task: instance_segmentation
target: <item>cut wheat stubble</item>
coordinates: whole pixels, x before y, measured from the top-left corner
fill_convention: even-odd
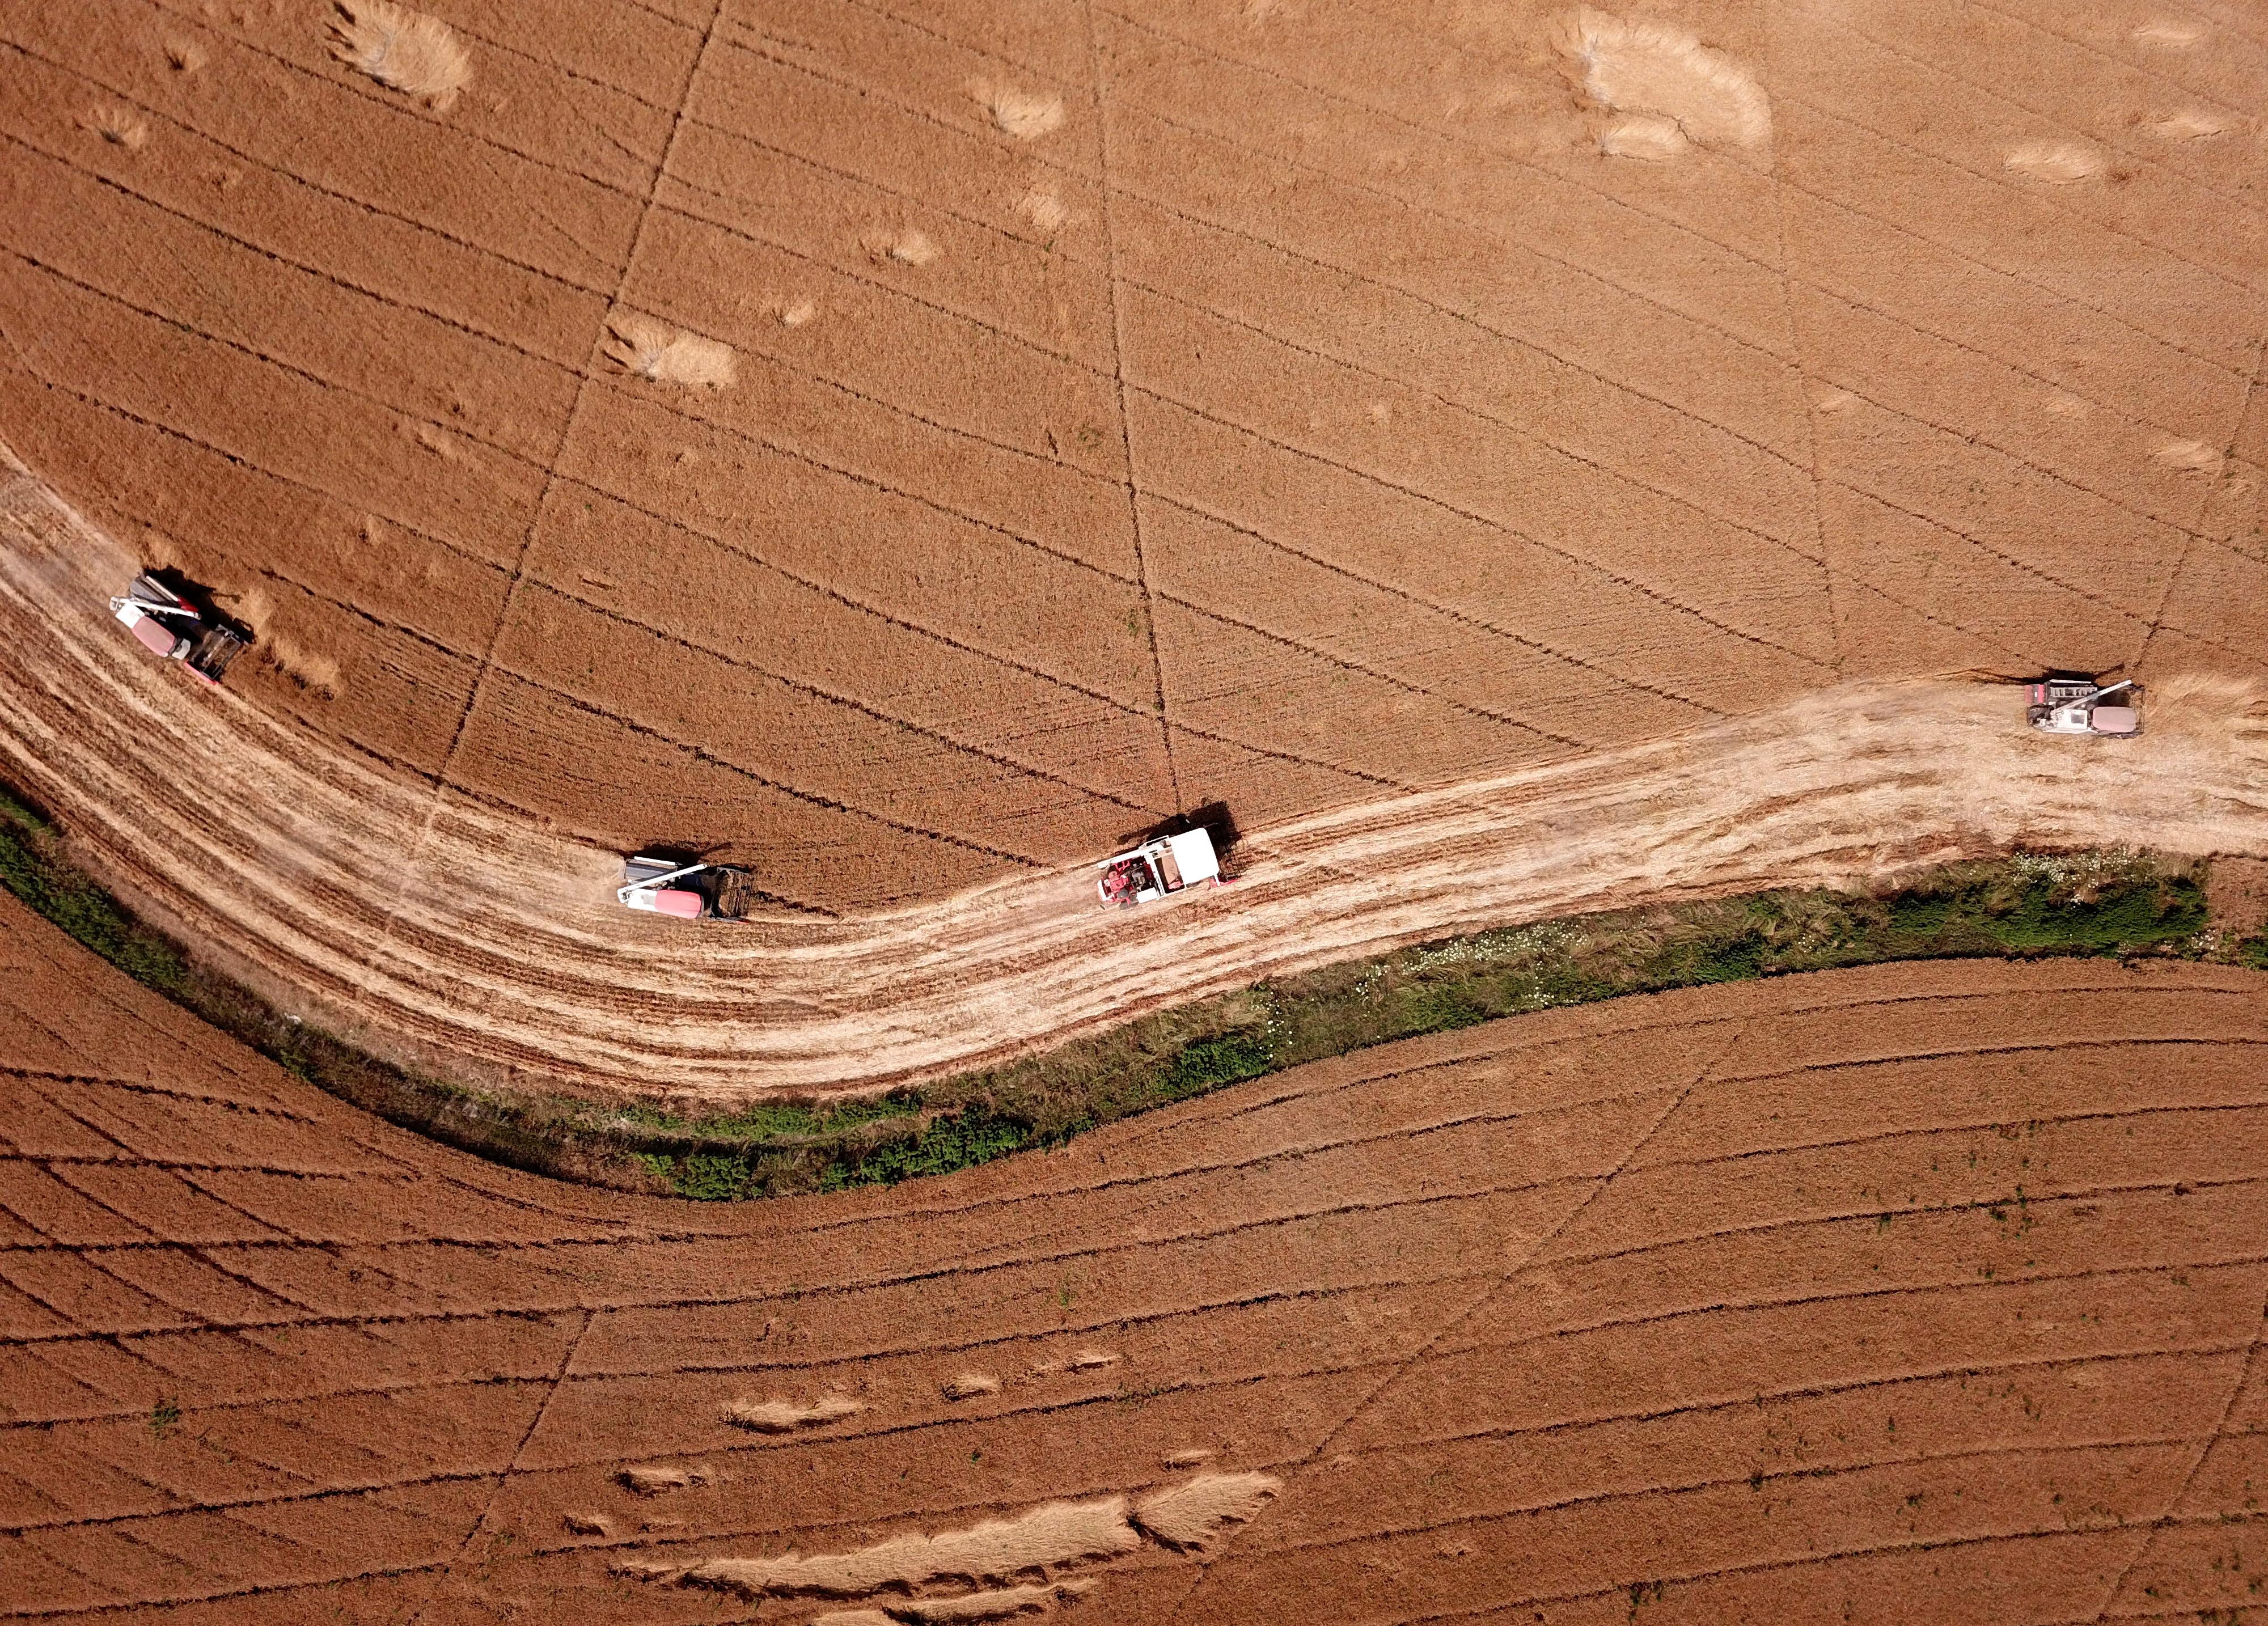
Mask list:
[[[309,647],[278,622],[274,603],[264,587],[256,586],[234,601],[234,616],[247,624],[254,636],[251,652],[254,664],[271,669],[299,689],[326,700],[335,699],[342,689],[342,669],[335,656]]]
[[[439,19],[385,0],[335,0],[330,28],[333,57],[441,114],[449,112],[472,78],[471,55],[453,30]]]

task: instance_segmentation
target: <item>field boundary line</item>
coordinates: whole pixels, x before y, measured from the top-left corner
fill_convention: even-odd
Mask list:
[[[409,118],[431,134],[438,131],[462,141],[469,147],[502,154],[536,169],[547,171],[628,202],[636,200],[634,190],[516,147],[492,136],[446,123],[438,114],[423,113],[401,98],[373,86],[364,86],[349,75],[327,73],[275,50],[226,26],[227,12],[191,11],[172,0],[142,0],[149,11],[172,18],[176,24],[206,31],[229,40],[235,48],[274,63],[293,76],[334,93],[339,93],[397,118]],[[486,40],[482,42],[514,55],[519,54]],[[554,71],[564,71],[554,64],[546,64]]]
[[[2169,574],[2130,669],[2139,672],[2161,627],[2179,582],[2189,565],[2196,541],[2202,536],[2218,489],[2236,460],[2236,451],[2264,369],[2268,364],[2268,332],[2256,342],[2254,367],[2239,401],[2233,425],[2224,440],[2219,466],[2209,475],[2198,503],[2198,515],[2193,532],[2186,534],[2178,560]],[[2251,558],[2230,539],[2221,544],[2242,558]]]
[[[2146,255],[2182,267],[2243,296],[2249,301],[2257,301],[2261,291],[2212,267],[2187,258],[2122,228],[2069,206],[2051,195],[2053,189],[2027,188],[2017,195],[2036,199],[2061,218],[2077,226],[2124,240]],[[1883,145],[1902,151],[1926,163],[1967,176],[1999,193],[2014,193],[2017,189],[2006,180],[1893,137],[1856,118],[1823,107],[1794,92],[1783,90],[1777,95],[1809,113],[1858,130]]]
[[[1546,184],[1585,198],[1604,212],[1626,211],[1675,235],[1704,242],[1718,251],[1756,263],[1743,251],[1670,216],[1660,214],[1545,166],[1509,146],[1498,147],[1447,132],[1394,108],[1362,100],[1346,92],[1300,78],[1268,62],[1235,55],[1120,12],[1112,13],[1118,22],[1182,50],[1289,86],[1310,98],[1353,108],[1375,119],[1418,132],[1436,142],[1482,152],[1491,159],[1539,175]],[[1364,14],[1447,52],[1470,56],[1469,48],[1448,37],[1425,33],[1401,18],[1383,18],[1367,8],[1359,8]]]
[[[2096,1614],[2097,1622],[2108,1622],[2110,1609],[2131,1578],[2156,1545],[2160,1533],[2178,1520],[2180,1505],[2226,1431],[2257,1365],[2264,1338],[2268,1338],[2268,1291],[2264,1291],[2252,1336],[2217,1421],[2200,1444],[2187,1472],[2156,1518],[2150,1521],[2125,1565],[2120,1570],[2103,1596]]]
[[[715,0],[707,33],[692,64],[667,140],[657,164],[613,294],[599,314],[574,394],[565,414],[556,448],[546,465],[546,478],[534,502],[486,651],[479,660],[453,734],[434,776],[435,788],[423,826],[407,858],[413,866],[421,855],[448,788],[450,774],[503,632],[510,621],[513,602],[562,462],[570,445],[588,390],[600,367],[608,319],[615,313],[635,270],[639,250],[691,99],[724,13],[725,0]],[[391,941],[398,899],[380,932],[381,941]]]
[[[437,1594],[447,1591],[459,1566],[471,1552],[475,1541],[488,1527],[519,1461],[541,1427],[555,1401],[570,1377],[577,1353],[602,1311],[586,1306],[580,1327],[568,1342],[549,1384],[512,1454],[496,1477],[490,1497],[455,1553],[444,1564],[432,1589],[416,1612],[410,1616],[409,1626],[418,1626],[435,1602]]]
[[[1782,176],[1786,158],[1776,146],[1772,151],[1767,183],[1771,189],[1780,264],[1779,285],[1793,358],[1794,385],[1805,417],[1809,438],[1813,535],[1816,544],[1835,671],[1839,678],[1847,668],[1844,622],[1836,591],[1837,572],[1831,562],[1827,529],[1818,403],[1812,385],[1812,370],[1804,360],[1806,349],[1793,288],[1795,275],[1787,216],[1787,195]],[[1776,58],[1778,11],[1767,1],[1764,6],[1765,55]]]
[[[604,291],[558,271],[517,259],[429,223],[383,209],[369,201],[335,190],[294,171],[280,168],[130,93],[31,48],[14,39],[0,39],[0,52],[11,51],[73,77],[147,116],[245,163],[364,213],[423,233],[482,259],[492,261],[579,293],[600,297]],[[100,174],[67,159],[61,159],[88,174]],[[37,144],[16,136],[26,146]]]
[[[1558,268],[1632,303],[1718,337],[1739,349],[1757,353],[1784,366],[1792,358],[1706,316],[1668,303],[1664,298],[1616,280],[1613,276],[1528,239],[1512,235],[1410,194],[1401,193],[1355,174],[1277,151],[1172,115],[1157,102],[1138,102],[1134,109],[1143,116],[1201,141],[1249,156],[1274,167],[1318,176],[1334,188],[1381,200],[1399,210],[1432,218],[1495,243],[1499,246]],[[1728,256],[1769,272],[1769,268],[1744,254],[1667,221],[1656,220],[1685,236],[1709,244]],[[1426,133],[1443,148],[1461,144],[1430,129]],[[1136,22],[1133,29],[1161,39],[1156,30]],[[1235,70],[1243,64],[1216,57]],[[1592,189],[1577,186],[1574,189],[1597,195]]]
[[[1356,1423],[1373,1409],[1385,1392],[1428,1357],[1450,1335],[1487,1308],[1510,1285],[1511,1275],[1500,1277],[1463,1308],[1449,1315],[1424,1343],[1406,1355],[1386,1363],[1387,1372],[1379,1383],[1366,1387],[1354,1404],[1296,1463],[1296,1471],[1307,1471]],[[1591,1188],[1528,1249],[1529,1259],[1574,1221],[1678,1111],[1722,1056],[1739,1041],[1749,1025],[1738,1024],[1719,1048],[1604,1174],[1580,1177]],[[1215,1558],[1209,1556],[1199,1563],[1189,1586],[1180,1593],[1170,1613],[1177,1617],[1209,1578]]]
[[[1380,472],[1346,463],[1327,454],[1297,447],[1152,385],[1133,384],[1130,390],[1283,453],[1286,458],[1330,469],[1359,482],[1390,491],[1423,506],[1439,510],[1504,536],[1513,538],[1649,600],[1666,610],[1690,616],[1721,634],[1756,645],[1820,670],[1832,670],[1832,663],[1806,655],[1771,638],[1737,628],[1663,590],[1648,585],[1632,575],[1582,556],[1565,545],[1540,537],[1510,522],[1468,507],[1459,501],[1410,485]]]
[[[1188,806],[1173,743],[1171,708],[1160,644],[1142,511],[1143,491],[1134,446],[1135,434],[1129,408],[1125,357],[1125,317],[1121,297],[1115,195],[1110,163],[1110,114],[1108,104],[1104,54],[1096,26],[1094,0],[1083,0],[1089,75],[1089,100],[1097,122],[1098,165],[1106,258],[1105,276],[1112,330],[1112,372],[1125,471],[1129,515],[1139,575],[1157,716],[1177,815]]]
[[[1598,748],[1597,744],[1559,734],[1506,711],[1463,700],[1335,652],[1288,634],[1275,631],[1162,588],[1155,595],[1158,600],[1202,618],[1219,622],[1267,643],[1278,644],[1322,663],[1440,704],[1486,723],[1507,727],[1524,734],[1580,752]]]
[[[1693,237],[1770,275],[1773,268],[1734,244],[1710,236],[1690,224],[1542,166],[1517,151],[1431,124],[1394,108],[1366,102],[1346,92],[1302,80],[1273,66],[1231,55],[1129,18],[1121,18],[1136,28],[1153,33],[1187,49],[1213,56],[1287,85],[1322,100],[1345,106],[1420,133],[1435,141],[1531,171],[1551,184],[1587,196],[1609,210],[1627,210],[1678,235]],[[1867,215],[1889,229],[1915,238],[2008,279],[2031,286],[2223,372],[2235,371],[2128,321],[2003,269],[1990,266],[1961,251],[1881,217]],[[1373,7],[1359,7],[1366,15],[1461,56],[1471,56],[1470,48],[1454,39],[1416,28],[1403,18],[1380,15]],[[1797,192],[1863,216],[1867,212],[1799,185]],[[1693,155],[1705,162],[1729,164],[1702,149]]]
[[[1373,364],[1322,349],[1303,340],[1291,338],[1182,292],[1129,276],[1125,284],[1145,294],[1338,370],[1366,376],[1391,387],[1421,396],[1448,411],[1493,428],[1560,458],[1594,470],[1602,479],[1646,493],[1702,520],[1733,530],[1815,563],[1818,558],[1762,527],[1707,508],[1695,499],[1556,440],[1541,430],[1445,393],[1438,385],[1381,371]],[[1242,235],[1193,217],[1180,216],[1192,226],[1228,235]],[[1172,215],[1178,211],[1139,194],[1128,194],[1143,205]]]
[[[1223,512],[1214,511],[1195,498],[1152,491],[1149,498],[1226,528],[1330,574],[1514,644],[1535,653],[1594,673],[1609,682],[1693,709],[1710,719],[1727,715],[1676,691],[1628,676],[1583,656],[1570,653],[1411,588],[1404,587],[1264,533]]]
[[[391,293],[237,234],[221,224],[186,213],[156,195],[132,188],[122,178],[85,167],[12,129],[0,126],[0,142],[35,156],[75,176],[112,192],[136,207],[164,216],[244,252],[394,310],[409,313],[571,378],[577,372],[573,362],[542,352],[511,337],[400,293]],[[434,235],[450,247],[482,259],[496,258],[473,246],[440,236],[413,222],[397,221],[404,229]],[[595,292],[548,276],[572,293],[597,298]],[[278,179],[288,187],[305,184],[279,173]]]
[[[1830,10],[1807,10],[1804,15],[1854,37],[1878,52],[1918,69],[1925,74],[1961,87],[1971,98],[1995,102],[2054,126],[2061,133],[2107,148],[2124,158],[2220,203],[2257,217],[2264,213],[2256,202],[2221,189],[2182,171],[2143,148],[2120,138],[2132,126],[2106,125],[2113,133],[2101,134],[2073,125],[2066,117],[2017,99],[2007,92],[2004,78],[1999,89],[1884,40]],[[1970,8],[2012,23],[2029,32],[2114,63],[2118,59],[2017,16],[1980,4]],[[2184,85],[2180,87],[2184,96],[2231,114],[2239,111],[2209,92],[2200,93]],[[2117,63],[2130,72],[2166,82],[2162,77],[2132,63]],[[2239,114],[2249,121],[2254,115]]]
[[[1138,585],[1138,578],[1113,570],[998,520],[951,505],[935,497],[896,484],[884,475],[863,470],[846,460],[838,461],[783,437],[777,439],[729,421],[703,416],[659,395],[628,392],[608,379],[605,387],[618,391],[620,399],[662,412],[703,431],[716,434],[879,493],[894,500],[907,502],[1047,555],[1065,565],[1124,585]],[[1045,459],[1034,452],[915,413],[764,353],[755,352],[766,365],[908,420],[950,438],[971,442],[990,452],[1038,464],[1075,478],[1116,488],[1122,484],[1074,465]],[[681,519],[644,507],[634,499],[598,483],[596,475],[562,474],[562,480],[697,536],[710,536]]]
[[[941,129],[957,141],[992,150],[984,133],[953,121],[932,108],[905,100],[887,87],[842,75],[830,62],[823,68],[815,61],[790,59],[740,39],[726,38],[724,45],[779,69],[831,86],[865,101],[881,103],[909,119]],[[1091,185],[1099,179],[1070,159],[1042,151],[1020,153],[1020,159],[1039,169],[1071,175]],[[1051,72],[1040,75],[1057,84],[1067,83]]]

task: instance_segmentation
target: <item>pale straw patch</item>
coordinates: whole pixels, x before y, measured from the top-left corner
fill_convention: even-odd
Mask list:
[[[1654,114],[1643,114],[1617,120],[1602,130],[1599,147],[1606,155],[1661,163],[1687,151],[1691,144],[1680,124],[1674,119]]]
[[[724,388],[736,381],[735,352],[720,342],[673,327],[655,318],[633,312],[616,312],[608,317],[608,334],[603,350],[607,359],[627,372],[647,380],[693,388]]]
[[[91,109],[78,120],[82,127],[101,137],[106,143],[122,147],[129,151],[138,151],[148,143],[149,127],[144,119],[122,108],[103,104]]]
[[[785,1432],[806,1427],[823,1425],[855,1414],[864,1409],[860,1402],[832,1394],[810,1402],[776,1399],[759,1402],[744,1399],[733,1402],[723,1408],[723,1419],[734,1425],[760,1432]]]
[[[2135,44],[2160,48],[2185,49],[2194,47],[2204,36],[2203,27],[2190,22],[2167,18],[2155,18],[2142,23],[2130,32],[2129,37]]]
[[[1675,122],[1688,140],[1712,146],[1761,151],[1771,144],[1771,120],[1769,100],[1749,70],[1732,57],[1705,46],[1690,32],[1651,20],[1628,20],[1585,7],[1562,26],[1561,48],[1583,66],[1583,90],[1596,103],[1620,112],[1651,114]]]
[[[386,86],[416,99],[440,114],[448,112],[473,76],[469,53],[453,30],[438,19],[387,0],[334,0],[335,15],[330,22],[332,55]]]
[[[2048,184],[2065,185],[2084,181],[2100,174],[2104,166],[2101,152],[2071,141],[2041,140],[2022,143],[2010,150],[2003,158],[2004,168]]]
[[[2226,133],[2237,127],[2235,118],[2214,111],[2195,108],[2183,108],[2150,117],[2144,121],[2144,128],[2166,139],[2184,141],[2198,140]]]
[[[1218,1540],[1227,1526],[1251,1520],[1264,1502],[1280,1491],[1281,1481],[1266,1474],[1250,1472],[1233,1474],[1201,1474],[1187,1482],[1141,1499],[1132,1510],[1133,1523],[1162,1542],[1179,1550],[1203,1550]]]
[[[1035,141],[1061,127],[1065,112],[1060,96],[1045,92],[1028,92],[1012,86],[979,86],[976,92],[998,129],[1020,141]]]
[[[2221,452],[2203,442],[2191,438],[2169,438],[2161,442],[2153,452],[2153,460],[2162,467],[2183,474],[2207,474],[2217,472],[2223,460]]]

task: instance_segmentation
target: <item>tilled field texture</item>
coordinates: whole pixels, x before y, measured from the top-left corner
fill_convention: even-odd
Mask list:
[[[740,927],[634,916],[615,901],[615,859],[463,798],[434,796],[247,702],[158,666],[103,614],[97,584],[122,563],[116,545],[19,478],[0,489],[0,769],[57,814],[98,878],[177,926],[185,940],[379,1050],[409,1046],[452,1077],[512,1076],[602,1099],[624,1091],[707,1109],[784,1090],[851,1088],[974,1066],[1283,970],[1342,960],[1454,932],[1686,894],[1833,882],[2029,843],[2068,850],[2119,840],[2170,853],[2268,856],[2268,698],[2249,681],[2163,681],[2139,739],[2054,739],[2028,732],[2012,687],[1956,683],[1852,684],[1649,745],[1258,828],[1240,849],[1241,880],[1130,912],[1100,909],[1090,873],[1077,870],[1000,880],[936,902],[836,919],[782,909]]]
[[[232,1047],[0,898],[0,1615],[203,1626],[360,1622],[898,1622],[1068,1615],[1080,1622],[1810,1621],[2006,1622],[2183,1618],[2250,1604],[2267,1573],[2268,1372],[2259,1356],[2268,1272],[2268,1012],[2257,974],[2194,965],[2067,962],[1884,967],[1616,1002],[1387,1047],[1222,1092],[1033,1156],[890,1190],[717,1207],[576,1190],[477,1163],[370,1120]]]
[[[751,859],[775,895],[821,911],[884,907],[1088,857],[1174,811],[1225,800],[1248,828],[1609,750],[1853,681],[1966,670],[2264,671],[2268,555],[2262,532],[2268,38],[2242,5],[1893,0],[1678,5],[1672,24],[1545,4],[1314,5],[1265,0],[428,0],[462,55],[446,87],[335,57],[320,0],[107,0],[0,8],[0,435],[99,524],[211,587],[261,635],[235,683],[256,708],[415,784],[616,850],[671,840]]]

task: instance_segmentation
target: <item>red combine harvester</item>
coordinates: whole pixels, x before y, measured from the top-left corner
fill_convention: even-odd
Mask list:
[[[198,678],[217,684],[237,653],[249,644],[247,638],[217,619],[208,617],[145,571],[135,576],[127,594],[109,600],[114,614],[146,649],[163,658],[180,661]]]
[[[2132,736],[2140,733],[2142,688],[2132,680],[2101,687],[2093,677],[2078,674],[2054,674],[2027,685],[2027,720],[2032,728],[2052,734],[2069,735]]]
[[[1158,900],[1201,882],[1225,885],[1209,832],[1202,828],[1159,838],[1102,862],[1098,884],[1100,896],[1105,906],[1129,907]]]
[[[617,891],[618,901],[628,909],[686,919],[742,920],[754,894],[751,872],[743,868],[703,863],[681,864],[671,858],[641,855],[623,860],[623,884]]]

